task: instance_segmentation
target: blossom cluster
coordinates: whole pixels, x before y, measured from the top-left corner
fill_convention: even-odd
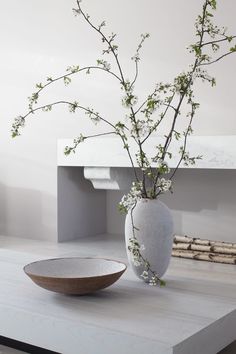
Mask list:
[[[25,118],[21,116],[17,116],[14,120],[13,124],[12,125],[11,134],[12,132],[12,137],[15,137],[20,135],[19,130],[22,126],[23,128],[25,124]]]
[[[165,192],[169,191],[172,185],[172,181],[164,178],[159,178],[157,181],[157,185],[161,192]]]
[[[122,99],[122,105],[126,108],[131,108],[137,103],[138,99],[138,98],[133,92],[133,87],[132,83],[128,80],[127,80],[123,82],[122,81],[121,88],[125,93],[125,94]],[[130,117],[132,122],[133,117],[133,113]]]
[[[141,120],[137,120],[135,124],[135,125],[132,126],[131,132],[131,136],[135,137],[136,138],[146,137],[150,132],[152,130],[152,126],[149,121]]]
[[[135,206],[138,200],[141,200],[142,196],[142,183],[140,182],[133,182],[129,193],[128,194],[123,196],[119,204],[119,208],[122,212],[126,213]]]
[[[133,237],[129,239],[128,249],[130,253],[132,263],[137,267],[141,266],[145,268],[144,269],[140,275],[141,278],[151,286],[155,286],[159,284],[162,286],[165,285],[165,282],[159,278],[156,272],[152,271],[150,264],[146,259],[142,256],[141,251],[145,250],[145,249],[144,245],[140,245],[140,244],[135,236],[133,236]]]
[[[64,150],[64,154],[67,155],[68,155],[72,152],[75,153],[75,151],[78,145],[86,139],[86,137],[84,137],[81,133],[80,136],[79,136],[73,140],[73,146],[66,146]]]
[[[141,247],[138,241],[135,237],[133,237],[129,239],[128,249],[131,255],[132,262],[135,266],[139,266],[142,265],[142,261],[140,251],[144,249],[144,248],[143,244]]]

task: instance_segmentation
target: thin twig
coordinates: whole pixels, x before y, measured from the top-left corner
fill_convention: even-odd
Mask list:
[[[229,40],[227,36],[226,37],[222,39],[216,40],[211,41],[202,43],[201,47],[207,46],[209,45],[216,44],[222,42],[228,41],[229,43]],[[236,38],[236,36],[230,36],[231,40],[235,38]]]
[[[86,136],[84,136],[84,139],[86,139],[98,137],[103,136],[115,134],[116,136],[117,134],[114,130],[113,132],[109,132],[97,134]]]
[[[44,86],[37,91],[35,92],[38,94],[48,86],[55,82],[63,79],[66,77],[68,77],[76,74],[83,71],[94,70],[101,70],[106,72],[110,74],[120,81],[121,81],[119,77],[116,74],[109,70],[104,69],[103,67],[95,66],[86,66],[88,67],[84,67],[74,72],[65,73],[64,75],[60,75],[60,76],[54,79],[50,79],[50,81],[43,85]]]
[[[170,99],[170,102],[168,103],[164,112],[162,113],[161,118],[161,119],[156,122],[152,129],[142,141],[141,143],[143,144],[150,136],[153,132],[155,132],[157,128],[165,117],[170,107],[171,103],[173,100],[176,93],[175,91]]]
[[[120,63],[115,52],[115,51],[110,42],[99,28],[96,27],[89,19],[83,11],[80,5],[80,1],[78,0],[77,1],[77,5],[82,15],[87,23],[97,32],[102,36],[103,41],[107,43],[114,57],[117,64],[118,68],[119,71],[121,76],[121,80],[119,80],[125,82],[124,78]]]
[[[235,51],[230,51],[232,52],[228,52],[222,55],[216,59],[212,61],[206,63],[202,63],[198,66],[204,66],[209,65],[215,63],[219,61],[223,58],[231,54],[235,53]]]

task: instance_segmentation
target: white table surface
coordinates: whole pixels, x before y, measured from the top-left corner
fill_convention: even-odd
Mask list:
[[[68,296],[53,293],[38,287],[23,273],[22,268],[27,263],[40,259],[62,256],[91,256],[108,257],[126,261],[122,237],[106,235],[59,244],[12,238],[0,237],[0,335],[65,354],[164,354],[168,353],[179,354],[215,354],[236,339],[236,267],[232,265],[225,265],[173,258],[165,277],[167,284],[165,288],[151,287],[138,280],[129,268],[116,284],[99,292],[82,297]]]

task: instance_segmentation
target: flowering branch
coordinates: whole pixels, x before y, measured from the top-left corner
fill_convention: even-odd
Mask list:
[[[102,50],[102,55],[111,55],[115,63],[116,71],[112,70],[112,66],[106,59],[97,59],[97,66],[70,66],[65,74],[56,78],[48,77],[45,83],[36,84],[36,91],[29,98],[29,110],[26,114],[15,119],[12,126],[12,137],[20,135],[20,129],[24,126],[27,117],[39,111],[51,111],[54,105],[65,104],[71,113],[75,113],[78,109],[84,111],[95,124],[102,122],[109,126],[110,132],[85,136],[81,134],[74,140],[72,145],[65,148],[66,155],[74,152],[80,143],[89,138],[106,135],[115,134],[120,138],[129,158],[134,174],[134,182],[129,193],[123,197],[119,205],[121,211],[126,212],[131,211],[131,217],[137,202],[140,198],[156,199],[160,194],[168,191],[172,192],[172,181],[178,169],[182,163],[187,166],[194,165],[201,156],[190,156],[187,150],[188,137],[193,133],[192,123],[199,105],[194,99],[193,88],[196,80],[200,80],[214,86],[216,82],[214,77],[209,76],[203,68],[219,61],[236,52],[236,45],[232,44],[236,38],[234,35],[228,35],[225,27],[221,28],[213,23],[214,14],[217,4],[216,0],[204,0],[201,14],[196,18],[195,27],[196,42],[189,46],[189,52],[193,54],[193,63],[186,72],[182,72],[170,83],[157,83],[154,90],[149,94],[145,100],[138,104],[138,98],[135,92],[135,87],[139,74],[140,51],[149,34],[142,34],[140,42],[132,59],[135,64],[135,72],[132,80],[127,79],[120,61],[118,53],[118,47],[115,42],[116,34],[105,35],[103,29],[106,25],[105,20],[96,26],[91,20],[89,15],[84,12],[81,6],[81,1],[76,0],[77,7],[73,10],[75,15],[81,15],[85,21],[101,38],[106,47]],[[92,108],[85,107],[77,102],[59,101],[37,107],[40,94],[47,87],[61,80],[66,86],[70,84],[72,76],[80,72],[84,72],[88,74],[93,70],[99,70],[107,73],[118,81],[123,93],[122,104],[128,111],[126,124],[121,120],[114,124],[102,116]],[[142,278],[161,284],[160,280],[149,263],[143,256],[135,231],[135,227],[133,223],[133,234],[130,240],[129,250],[145,267]],[[158,128],[165,118],[172,114],[170,127],[164,136],[164,143],[156,145],[154,156],[149,157],[145,151],[145,142],[154,132],[158,132]],[[183,141],[179,152],[179,159],[173,171],[171,172],[166,160],[172,158],[171,148],[173,140]],[[187,114],[188,122],[183,132],[177,131],[177,124],[184,104],[191,109]],[[137,150],[132,155],[128,142],[129,137],[134,140]],[[230,45],[221,55],[217,54],[223,44]],[[137,174],[137,166],[141,173]]]
[[[77,101],[73,102],[61,100],[62,101],[59,101],[48,104],[34,108],[33,108],[24,115],[16,118],[12,126],[12,137],[15,137],[20,135],[20,128],[24,127],[26,118],[31,115],[38,111],[48,112],[52,110],[53,106],[62,104],[68,106],[69,112],[74,113],[78,109],[80,109],[84,111],[90,118],[95,124],[100,121],[102,121],[110,126],[115,130],[115,126],[106,119],[100,116],[99,113],[94,111],[93,109],[84,107],[80,105],[79,105]]]
[[[136,81],[138,76],[138,64],[140,60],[140,51],[142,47],[145,40],[150,37],[150,34],[146,33],[147,34],[141,34],[141,40],[139,44],[138,45],[135,55],[131,58],[135,63],[135,75],[133,81],[131,83],[131,88],[132,88]]]
[[[69,155],[71,152],[75,153],[78,146],[81,142],[83,142],[88,139],[97,137],[110,135],[113,134],[117,134],[117,133],[113,131],[111,132],[110,132],[98,134],[91,135],[87,136],[83,136],[81,133],[79,137],[78,137],[73,140],[73,145],[71,146],[66,146],[64,151],[65,155]]]
[[[144,245],[140,245],[140,244],[136,236],[136,231],[139,231],[138,230],[135,226],[133,214],[133,212],[136,206],[137,200],[134,205],[132,207],[130,211],[133,237],[129,239],[129,242],[128,249],[130,252],[132,259],[133,264],[137,267],[142,265],[144,269],[140,275],[141,278],[145,281],[149,283],[149,285],[155,286],[159,284],[160,286],[164,286],[165,285],[165,281],[160,278],[159,277],[157,273],[153,270],[148,260],[142,255],[141,251],[145,249]]]

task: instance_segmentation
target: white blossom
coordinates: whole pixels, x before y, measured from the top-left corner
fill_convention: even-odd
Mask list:
[[[172,183],[172,181],[170,180],[168,180],[164,178],[160,178],[159,180],[158,178],[158,186],[162,192],[166,192],[166,191],[170,190]]]
[[[85,138],[81,133],[80,136],[76,138],[73,140],[74,144],[76,144],[77,145],[85,140]]]
[[[25,118],[21,116],[17,116],[14,121],[14,125],[15,124],[19,126],[24,127],[25,123]]]
[[[120,203],[119,204],[128,211],[129,210],[136,204],[136,202],[142,198],[141,183],[139,183],[133,182],[132,186],[129,193],[128,194],[123,196]]]
[[[158,169],[162,169],[166,172],[163,173],[168,173],[170,172],[170,168],[168,164],[165,160],[160,159],[158,160],[157,161],[157,167]]]
[[[86,139],[86,137],[84,137],[81,133],[80,136],[79,136],[73,140],[73,146],[70,147],[68,146],[65,147],[64,152],[65,155],[69,155],[71,152],[75,153],[75,151],[78,145]]]
[[[158,280],[157,276],[154,275],[154,277],[153,275],[149,281],[149,285],[154,286],[156,286],[158,284]]]
[[[135,237],[129,239],[128,249],[131,255],[131,258],[132,262],[135,266],[139,266],[142,265],[142,261],[140,253],[140,245],[138,241]]]
[[[16,137],[16,136],[20,135],[19,130],[21,128],[25,126],[25,118],[21,116],[17,116],[14,120],[13,125],[12,123],[12,128],[11,133],[12,131],[12,137]]]
[[[142,261],[137,257],[133,257],[132,260],[132,264],[133,262],[134,266],[138,267],[138,266],[142,265]]]
[[[122,104],[125,108],[129,108],[133,106],[137,103],[138,99],[139,98],[135,95],[131,94],[128,94],[122,98]]]
[[[148,273],[148,271],[144,270],[140,276],[141,277],[145,280],[147,280],[149,278]]]
[[[138,120],[134,126],[132,127],[131,131],[131,135],[137,137],[146,137],[148,135],[152,128],[151,122],[149,121],[142,120]]]

